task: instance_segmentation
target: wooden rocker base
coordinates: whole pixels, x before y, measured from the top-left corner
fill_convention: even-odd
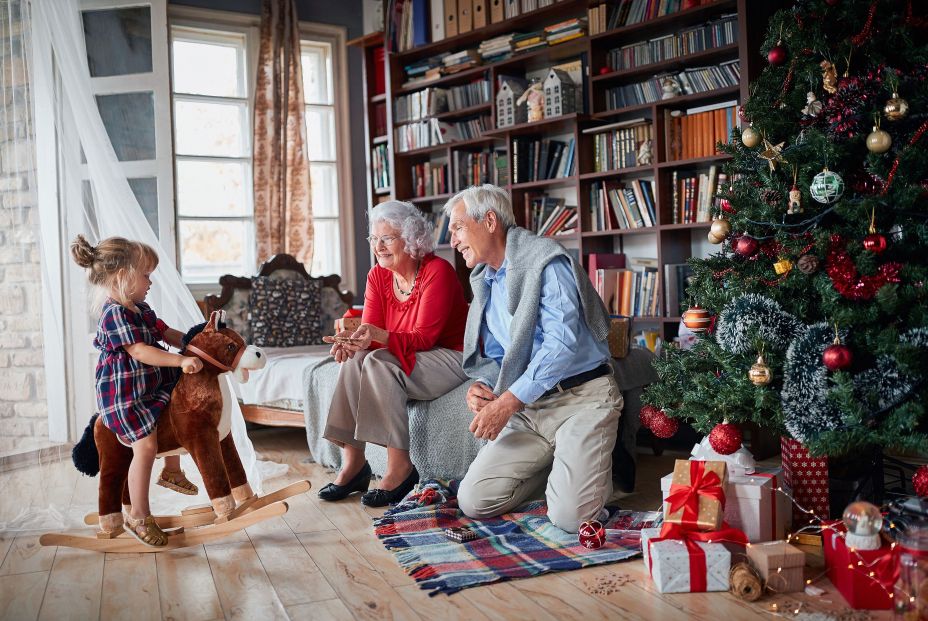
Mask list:
[[[120,536],[109,539],[59,533],[48,533],[41,536],[39,541],[42,546],[56,546],[76,548],[99,552],[122,553],[156,553],[209,543],[226,537],[231,534],[268,519],[285,514],[289,507],[285,502],[274,502],[268,505],[232,519],[222,524],[206,526],[189,531],[170,532],[167,545],[160,547],[153,547],[145,545],[124,533]]]
[[[181,515],[168,515],[154,516],[156,522],[161,529],[180,527],[194,528],[215,523],[216,516],[210,505],[202,505],[182,510]],[[307,480],[302,480],[291,484],[268,494],[251,498],[245,501],[230,514],[227,519],[232,519],[256,510],[275,502],[281,501],[301,493],[308,492],[312,484]],[[98,512],[87,513],[84,519],[85,524],[93,526],[98,525]]]

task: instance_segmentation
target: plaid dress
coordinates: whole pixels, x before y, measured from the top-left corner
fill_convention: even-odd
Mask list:
[[[93,346],[101,351],[96,370],[96,387],[97,409],[106,427],[112,431],[125,443],[130,444],[149,435],[154,429],[158,418],[168,403],[173,389],[180,376],[179,368],[150,366],[134,359],[123,347],[137,343],[142,343],[165,350],[160,344],[167,326],[146,303],[137,303],[139,314],[111,300],[107,300],[104,305]]]

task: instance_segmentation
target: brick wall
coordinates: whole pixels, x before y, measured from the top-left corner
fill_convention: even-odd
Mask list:
[[[46,445],[48,438],[48,418],[43,357],[41,275],[37,206],[33,184],[35,179],[35,160],[31,100],[26,79],[22,32],[26,28],[21,15],[22,0],[9,0],[9,9],[0,19],[0,104],[5,112],[0,117],[0,455]]]

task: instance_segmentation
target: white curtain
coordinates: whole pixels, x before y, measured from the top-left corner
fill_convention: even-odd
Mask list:
[[[35,111],[44,110],[39,118],[55,118],[56,162],[49,168],[49,156],[39,144],[38,176],[43,273],[46,325],[64,326],[68,323],[62,315],[62,290],[80,269],[70,261],[66,247],[77,232],[91,232],[91,243],[110,236],[120,236],[144,242],[159,251],[160,264],[154,275],[149,300],[159,316],[171,326],[183,331],[204,320],[197,305],[174,265],[174,258],[166,253],[148,222],[120,167],[90,88],[90,79],[79,8],[76,0],[31,0],[33,63],[30,74]],[[232,431],[234,440],[252,487],[260,494],[263,470],[268,477],[282,473],[278,464],[259,464],[231,385],[232,378],[227,374],[221,377],[225,397],[234,404]],[[0,531],[9,530],[73,526],[79,516],[68,516],[67,505],[48,506],[45,512],[33,507],[19,519],[0,523]],[[207,500],[201,480],[191,459],[186,455],[182,461],[187,474],[201,488],[199,500],[152,487],[152,508],[155,513],[176,512],[180,507]],[[85,180],[92,182],[93,204],[86,203],[80,189]],[[87,364],[83,359],[74,359],[73,351],[66,364]],[[81,308],[69,308],[67,313],[81,313],[87,304],[81,304]],[[90,417],[81,411],[77,416],[79,425]],[[45,192],[44,201],[42,188],[57,187],[57,194]],[[49,376],[49,391],[62,389],[53,385],[54,379]],[[76,154],[82,152],[86,162],[85,170]],[[47,132],[52,128],[42,127],[36,133]]]

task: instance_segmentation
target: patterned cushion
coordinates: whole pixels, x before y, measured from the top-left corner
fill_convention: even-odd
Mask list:
[[[321,284],[320,280],[277,280],[267,277],[257,277],[253,279],[249,303],[249,322],[252,334],[252,343],[260,347],[289,347],[322,343]]]

